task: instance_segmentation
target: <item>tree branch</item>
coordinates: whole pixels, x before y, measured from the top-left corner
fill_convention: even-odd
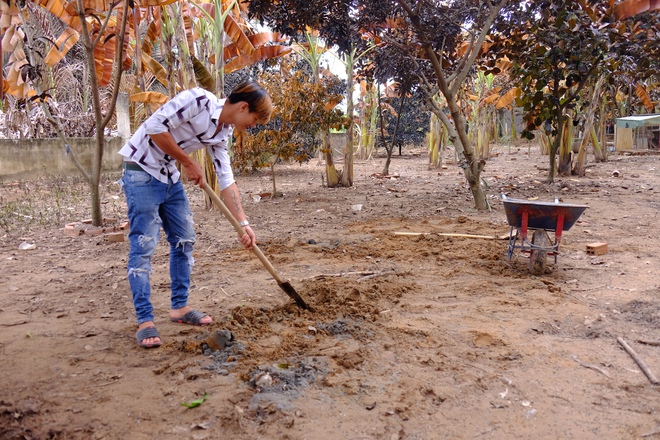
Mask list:
[[[117,6],[118,2],[113,2],[108,5],[108,13],[107,13],[104,21],[99,23],[100,28],[97,36],[92,42],[92,47],[95,47],[100,42],[101,38],[105,31],[112,17],[111,11]],[[82,2],[79,0],[78,2],[78,6],[82,12],[82,15],[79,11],[79,15],[82,21],[82,23],[86,23],[85,17],[86,11],[83,6]]]
[[[62,141],[64,145],[66,154],[71,157],[71,159],[76,167],[83,175],[87,182],[90,182],[90,176],[85,169],[80,163],[67,142],[58,119],[51,113],[48,105],[44,100],[40,100],[40,105],[48,121],[54,128],[58,136]],[[18,14],[21,18],[23,28],[25,31],[25,37],[28,41],[30,50],[26,51],[32,66],[37,64],[31,49],[33,45],[31,34],[27,32],[28,28],[24,15],[22,14]],[[38,95],[42,95],[42,88],[37,84],[33,83],[35,89]]]
[[[495,19],[503,7],[507,4],[509,0],[503,0],[497,5],[489,5],[490,12],[486,20],[482,26],[476,43],[473,49],[470,53],[470,56],[460,72],[456,77],[452,90],[453,94],[457,93],[458,89],[468,75],[473,64],[480,52],[484,41],[490,30],[490,28]]]
[[[602,53],[598,58],[592,65],[588,72],[584,75],[583,75],[581,80],[574,92],[570,94],[568,98],[564,102],[561,106],[562,109],[566,107],[570,102],[572,102],[579,93],[584,87],[593,72],[603,58]]]
[[[109,123],[113,115],[115,109],[117,98],[120,88],[121,77],[123,73],[123,67],[122,63],[123,53],[123,46],[128,18],[128,10],[129,2],[125,0],[122,11],[122,18],[119,38],[117,44],[117,49],[115,53],[115,60],[114,85],[108,109],[105,117],[99,125],[100,128],[103,132],[105,128]]]

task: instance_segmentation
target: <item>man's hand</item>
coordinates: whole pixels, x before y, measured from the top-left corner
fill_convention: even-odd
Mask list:
[[[246,233],[243,235],[238,237],[239,241],[248,249],[251,250],[254,244],[255,246],[256,242],[256,237],[249,225],[244,227],[244,229]]]
[[[205,181],[204,177],[204,173],[201,167],[197,161],[191,159],[191,160],[184,164],[182,164],[185,170],[186,177],[193,183],[203,189]]]

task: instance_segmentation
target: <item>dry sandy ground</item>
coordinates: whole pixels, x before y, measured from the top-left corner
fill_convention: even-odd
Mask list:
[[[475,212],[460,169],[451,163],[445,170],[429,170],[424,152],[408,150],[393,159],[390,178],[377,178],[385,159],[356,163],[353,189],[322,188],[323,167],[316,163],[276,168],[282,198],[257,200],[256,195],[272,190],[268,172],[238,177],[247,212],[268,259],[315,310],[303,312],[287,297],[256,258],[238,245],[233,230],[217,211],[206,211],[199,188],[188,187],[198,232],[190,304],[216,319],[210,328],[195,328],[169,322],[168,247],[163,237],[154,259],[152,281],[157,326],[165,342],[159,349],[144,350],[135,343],[136,326],[125,269],[129,242],[110,243],[97,236],[66,237],[61,230],[65,223],[88,217],[85,189],[73,179],[54,178],[1,184],[0,274],[0,439],[509,439],[619,439],[660,438],[660,397],[650,380],[617,340],[621,337],[660,378],[660,338],[660,306],[657,221],[660,213],[660,157],[655,155],[613,155],[607,163],[591,164],[585,178],[561,177],[546,185],[547,159],[535,149],[498,147],[485,172],[493,211]],[[563,235],[556,264],[550,257],[547,271],[539,277],[528,272],[528,256],[517,251],[510,261],[506,256],[507,240],[455,237],[441,234],[465,234],[498,237],[510,232],[500,195],[589,205],[576,224]],[[103,186],[104,215],[125,218],[124,197],[111,175]],[[234,338],[227,347],[214,351],[203,343],[212,332],[229,330]],[[603,255],[587,255],[587,244],[606,241],[609,250]],[[402,236],[394,232],[420,232],[426,235]],[[196,407],[183,406],[205,397]]]

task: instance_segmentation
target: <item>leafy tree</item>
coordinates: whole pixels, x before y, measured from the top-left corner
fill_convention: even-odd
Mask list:
[[[236,168],[244,170],[264,166],[270,166],[273,186],[272,197],[277,195],[275,167],[278,163],[294,160],[301,163],[313,157],[320,143],[316,135],[322,128],[337,128],[346,122],[343,116],[334,106],[343,99],[340,94],[333,93],[333,89],[340,81],[335,77],[323,77],[319,80],[315,80],[307,73],[302,70],[294,70],[289,73],[265,73],[261,78],[261,83],[268,91],[273,101],[274,113],[271,120],[265,128],[255,129],[251,136],[238,135],[234,150],[235,154],[233,163]],[[284,66],[283,71],[288,71],[290,66]]]
[[[428,111],[424,104],[424,95],[418,87],[415,93],[401,95],[397,83],[384,88],[379,97],[379,113],[378,144],[384,148],[386,153],[386,159],[383,169],[382,174],[386,175],[390,173],[389,168],[394,151],[398,148],[400,153],[404,144],[421,144],[425,138],[425,134],[428,129]]]
[[[352,71],[355,61],[368,47],[367,43],[362,40],[360,29],[356,19],[356,0],[319,0],[312,2],[305,0],[287,0],[275,2],[268,0],[251,0],[249,6],[251,16],[265,22],[276,31],[300,39],[307,35],[309,29],[314,30],[318,37],[330,46],[336,46],[340,54],[346,61],[348,79],[346,88],[348,117],[348,133],[344,161],[345,169],[339,173],[335,168],[331,150],[329,146],[327,133],[322,135],[325,140],[322,149],[325,155],[326,163],[326,174],[329,187],[352,185],[353,135],[352,99],[353,89],[353,75]]]
[[[476,157],[465,129],[465,120],[457,101],[457,94],[465,79],[469,75],[494,20],[506,4],[507,0],[478,2],[467,0],[448,3],[443,1],[369,0],[322,0],[311,3],[305,0],[286,0],[275,2],[264,0],[251,0],[250,13],[265,20],[278,31],[291,35],[302,32],[306,26],[319,30],[320,35],[330,44],[336,44],[342,54],[348,52],[353,45],[367,44],[361,40],[359,30],[370,33],[372,42],[380,48],[360,63],[362,68],[373,71],[373,77],[383,84],[392,79],[401,84],[401,95],[409,93],[417,83],[424,90],[426,102],[448,128],[449,136],[465,158],[463,165],[477,208],[485,210],[488,206],[480,175],[486,162]],[[435,93],[443,93],[448,105],[448,113],[436,105],[434,99]],[[466,36],[467,48],[460,57],[456,51],[458,43]]]
[[[422,90],[418,88],[405,98],[404,110],[400,115],[400,125],[397,131],[397,140],[406,145],[411,145],[418,146],[424,143],[427,132],[429,128],[429,115],[428,110],[425,104],[425,96]],[[390,105],[394,108],[399,108],[401,105],[401,96],[396,96],[390,99]],[[384,112],[386,120],[386,127],[392,125],[394,121],[390,112]]]
[[[571,173],[570,151],[572,139],[562,143],[562,139],[566,139],[567,111],[575,107],[583,88],[588,85],[608,52],[609,41],[606,29],[592,19],[587,10],[583,9],[579,1],[552,0],[539,2],[522,2],[520,8],[500,22],[500,43],[506,48],[505,53],[514,63],[511,76],[518,78],[522,93],[517,102],[523,109],[527,126],[521,136],[531,139],[536,128],[543,125],[551,139],[550,152],[550,169],[548,180],[552,182],[554,177],[557,153],[560,153],[559,174]]]
[[[477,209],[488,209],[485,190],[481,183],[481,173],[486,163],[476,155],[472,142],[467,135],[466,118],[459,104],[459,96],[466,80],[472,73],[475,62],[481,51],[493,22],[508,1],[491,2],[455,1],[450,6],[443,2],[409,2],[405,0],[388,2],[380,2],[376,5],[365,5],[373,14],[370,27],[375,37],[385,42],[374,58],[375,74],[378,78],[391,77],[402,84],[404,90],[415,85],[410,79],[415,79],[419,87],[423,91],[427,105],[447,128],[449,138],[463,157],[462,165]],[[442,94],[447,107],[443,108],[438,105],[437,94]]]
[[[615,95],[619,91],[623,91],[627,98],[626,104],[615,107],[616,116],[627,116],[632,110],[635,103],[644,106],[648,112],[653,112],[656,103],[660,101],[660,90],[655,86],[660,80],[660,47],[657,43],[660,32],[660,7],[650,12],[642,12],[634,14],[629,18],[617,18],[617,7],[631,2],[627,1],[614,6],[613,10],[616,20],[610,23],[610,39],[612,43],[609,56],[606,60],[606,69],[602,72],[607,75],[608,87],[611,95]],[[633,8],[627,12],[632,14],[637,9]],[[618,101],[613,99],[613,104]],[[638,7],[642,7],[641,1]]]

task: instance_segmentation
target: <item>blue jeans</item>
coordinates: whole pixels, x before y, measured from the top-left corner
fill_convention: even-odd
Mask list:
[[[130,249],[127,270],[129,282],[132,293],[138,324],[154,320],[153,307],[150,298],[151,290],[150,286],[151,260],[160,236],[160,227],[162,226],[170,246],[171,309],[179,309],[187,305],[191,271],[194,261],[192,253],[195,236],[192,213],[181,181],[165,184],[154,178],[146,172],[134,170],[124,170],[120,183],[124,190],[128,207]]]

